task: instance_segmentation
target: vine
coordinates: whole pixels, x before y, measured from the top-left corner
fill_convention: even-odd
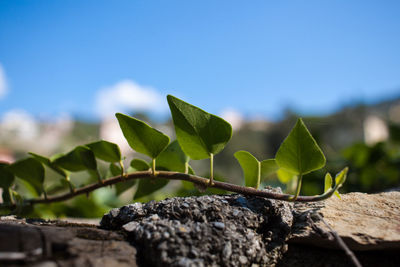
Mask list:
[[[133,159],[128,168],[124,167],[122,155],[117,144],[102,140],[79,146],[65,154],[59,154],[48,158],[31,152],[28,157],[12,163],[0,162],[0,186],[3,190],[3,202],[0,206],[12,212],[23,206],[64,201],[81,194],[86,194],[103,187],[117,185],[117,192],[122,192],[134,186],[139,179],[135,199],[147,195],[165,186],[169,180],[179,180],[191,182],[198,188],[217,188],[232,192],[286,201],[298,201],[307,202],[325,200],[334,194],[339,197],[338,190],[346,180],[348,168],[346,167],[333,178],[328,172],[325,177],[325,192],[315,196],[300,196],[301,184],[304,175],[324,167],[326,160],[322,151],[300,118],[278,150],[274,159],[268,159],[260,161],[247,151],[238,151],[234,155],[242,168],[244,174],[245,186],[216,181],[213,172],[214,156],[224,149],[232,135],[232,126],[221,118],[168,94],[167,99],[171,112],[177,139],[171,142],[168,136],[140,120],[120,113],[116,114],[122,132],[130,147],[135,151],[151,157],[150,163],[140,159]],[[297,179],[297,187],[294,195],[273,192],[259,189],[261,182],[273,173]],[[68,190],[61,195],[49,195],[45,189],[45,166],[57,173]],[[75,188],[70,179],[71,172],[87,171],[90,176],[97,179],[96,183]],[[190,165],[190,160],[199,160],[210,159],[210,178],[197,176]],[[20,195],[15,189],[16,177],[28,183],[36,193],[38,197],[27,199]],[[99,172],[97,159],[109,163],[109,171],[113,177],[105,179]]]

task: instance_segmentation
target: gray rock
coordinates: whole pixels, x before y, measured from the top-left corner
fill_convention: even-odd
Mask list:
[[[167,199],[159,202],[151,202],[144,204],[136,203],[121,208],[117,217],[107,213],[100,222],[101,228],[126,231],[128,240],[136,247],[143,264],[154,266],[249,266],[254,263],[263,266],[274,266],[282,255],[281,250],[289,236],[292,219],[291,204],[287,203],[255,197],[249,197],[235,194],[233,195],[221,195]]]

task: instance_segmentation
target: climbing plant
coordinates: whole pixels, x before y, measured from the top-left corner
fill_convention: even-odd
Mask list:
[[[338,190],[345,182],[348,169],[344,168],[333,178],[328,172],[325,177],[325,189],[322,194],[313,196],[299,196],[303,177],[309,173],[324,167],[326,161],[323,153],[300,117],[273,159],[258,160],[248,151],[238,151],[234,155],[242,168],[244,176],[244,186],[226,183],[215,180],[213,168],[214,156],[222,151],[232,136],[232,126],[221,118],[168,94],[167,99],[170,108],[177,139],[171,142],[169,137],[143,121],[120,113],[115,114],[121,129],[129,145],[133,150],[151,158],[148,162],[141,159],[131,159],[129,166],[124,166],[124,159],[117,144],[102,140],[79,146],[64,154],[59,154],[48,157],[30,152],[28,157],[12,163],[0,162],[0,186],[3,190],[3,202],[0,207],[16,213],[22,207],[64,201],[82,194],[86,194],[103,187],[115,185],[117,195],[139,184],[133,198],[137,199],[147,195],[167,185],[169,180],[180,180],[191,183],[198,189],[217,188],[233,192],[287,201],[318,201],[328,198],[335,193],[339,197]],[[294,195],[259,189],[261,182],[274,173],[286,179],[295,179],[297,183]],[[46,171],[45,166],[55,172],[66,189],[62,194],[51,194],[46,191],[45,180]],[[210,174],[208,178],[197,176],[190,164],[190,160],[210,159]],[[84,171],[97,182],[76,187],[70,181],[70,173]],[[27,198],[15,190],[16,177],[34,189],[35,196]],[[108,172],[112,178],[103,177],[98,167],[98,159],[108,164]]]

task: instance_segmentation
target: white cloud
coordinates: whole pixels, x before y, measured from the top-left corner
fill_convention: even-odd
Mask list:
[[[0,100],[3,96],[4,97],[8,90],[8,88],[5,74],[4,69],[0,63]]]
[[[112,86],[106,87],[99,90],[96,96],[96,110],[99,115],[103,117],[109,117],[114,116],[114,113],[119,112],[139,111],[140,112],[152,112],[161,113],[167,110],[166,101],[163,96],[153,88],[140,85],[131,80],[123,80]]]
[[[228,108],[224,110],[223,110],[221,114],[221,117],[225,120],[229,122],[232,126],[233,130],[237,130],[240,129],[243,124],[244,120],[242,114],[238,111],[232,108]]]

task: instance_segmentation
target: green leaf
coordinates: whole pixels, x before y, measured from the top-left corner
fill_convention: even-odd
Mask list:
[[[135,118],[119,113],[116,114],[116,115],[121,129],[127,141],[131,148],[140,153],[142,153],[154,159],[165,149],[171,139],[168,136],[153,128],[144,122]]]
[[[135,200],[153,193],[154,192],[165,186],[169,181],[170,180],[164,179],[147,178],[143,178],[139,180],[138,188],[134,196],[134,200]],[[145,171],[150,169],[150,166],[144,161],[139,159],[135,159],[131,161],[131,167],[136,171]]]
[[[169,95],[167,97],[173,120],[178,141],[183,151],[191,158],[197,160],[208,158],[210,158],[211,154],[217,154],[223,149],[232,136],[232,128],[230,124],[221,118],[206,112],[199,108],[185,102],[173,96]]]
[[[279,167],[277,164],[275,159],[269,159],[261,161],[261,179],[262,179],[274,173],[276,173],[279,168]]]
[[[288,184],[294,179],[297,177],[296,175],[283,169],[278,169],[277,174],[277,176],[280,182],[284,184]]]
[[[325,178],[324,189],[324,193],[331,189],[332,187],[333,180],[331,175],[330,173],[326,173]]]
[[[184,173],[186,170],[186,165],[189,161],[189,157],[183,152],[177,140],[176,140],[172,142],[171,142],[164,151],[160,153],[156,160],[156,165],[157,169],[162,170],[166,170],[180,172]]]
[[[8,169],[15,175],[20,178],[24,180],[34,187],[35,191],[40,195],[43,191],[43,184],[44,180],[45,170],[42,164],[37,160],[33,158],[26,158],[28,159],[23,159],[16,162],[8,166]]]
[[[119,148],[117,144],[103,140],[95,142],[85,145],[91,149],[96,157],[107,162],[113,163],[114,162],[119,162],[121,159],[121,153]]]
[[[135,179],[131,179],[131,180],[122,181],[122,182],[115,184],[116,194],[119,195],[131,188],[135,185],[136,181]],[[109,167],[109,171],[112,177],[113,176],[117,176],[121,175],[121,167],[118,165],[114,163],[111,163]]]
[[[324,193],[331,189],[332,187],[333,181],[332,177],[330,173],[327,173],[325,177],[325,180]],[[338,185],[339,185],[337,182],[342,179],[342,178],[346,176],[347,170],[342,170],[341,172],[337,174],[335,179],[337,184]],[[340,199],[341,199],[340,195],[338,191],[339,190],[335,190],[334,194]]]
[[[336,175],[335,180],[336,185],[341,186],[343,185],[346,180],[348,171],[348,167],[345,168]]]
[[[56,158],[53,162],[55,165],[72,172],[77,172],[85,170],[90,170],[94,171],[97,170],[97,165],[94,153],[86,146],[79,146],[74,149],[65,155]]]
[[[326,161],[325,156],[308,130],[301,119],[298,119],[297,123],[283,142],[280,147],[276,155],[276,161],[279,167],[284,169],[297,175],[303,175],[323,167]]]
[[[14,174],[7,169],[7,167],[10,165],[7,163],[0,162],[0,187],[4,189],[9,189],[7,188],[11,187],[14,182]],[[8,190],[3,190],[4,192],[7,191],[8,193]]]
[[[248,187],[253,187],[257,189],[259,187],[260,181],[260,164],[259,162],[253,155],[246,151],[237,151],[234,155],[235,157],[238,161],[243,171],[245,180],[245,185]]]
[[[150,165],[145,161],[140,159],[134,159],[130,162],[130,166],[133,170],[134,171],[146,171],[150,169]]]
[[[68,177],[68,173],[64,170],[59,167],[55,164],[48,158],[31,152],[27,153],[29,154],[34,158],[51,169],[59,174],[64,177]]]

